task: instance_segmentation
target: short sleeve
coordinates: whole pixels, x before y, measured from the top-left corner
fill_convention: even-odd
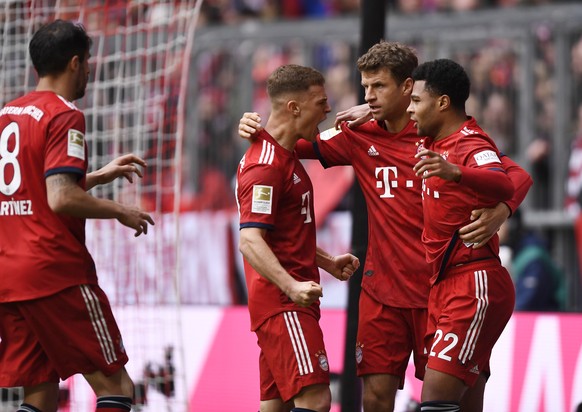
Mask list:
[[[239,176],[238,189],[238,198],[240,210],[240,228],[251,227],[256,227],[270,229],[274,227],[277,218],[276,213],[277,207],[283,188],[283,181],[281,173],[277,168],[267,164],[254,164],[246,166],[244,172]]]
[[[48,176],[59,173],[73,173],[82,176],[86,173],[87,167],[87,149],[85,139],[85,120],[82,112],[75,110],[71,110],[62,113],[53,118],[48,126],[45,159],[45,165],[44,174]]]
[[[314,146],[321,163],[325,168],[334,166],[345,165],[350,165],[352,161],[351,150],[352,143],[345,130],[346,126],[342,125],[340,129],[330,128],[320,133]]]

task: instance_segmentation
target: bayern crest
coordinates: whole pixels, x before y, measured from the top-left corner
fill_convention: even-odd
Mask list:
[[[360,364],[363,358],[363,344],[357,341],[355,351],[355,356],[357,364]]]
[[[417,142],[415,143],[416,147],[416,152],[417,154],[425,149],[424,144],[424,138],[422,138]]]
[[[323,350],[319,351],[315,354],[315,355],[318,361],[318,363],[320,367],[323,371],[329,371],[329,363],[326,354]]]

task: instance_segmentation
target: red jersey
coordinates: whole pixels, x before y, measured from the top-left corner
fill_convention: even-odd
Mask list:
[[[289,151],[278,144],[273,137],[263,130],[252,143],[240,162],[237,173],[237,181],[236,194],[240,218],[240,229],[251,227],[268,229],[265,240],[283,267],[298,281],[313,281],[319,283],[319,271],[316,265],[316,233],[313,203],[313,189],[311,181],[303,166],[294,152]],[[274,284],[263,277],[245,260],[244,264],[247,287],[249,296],[248,301],[252,330],[256,330],[267,318],[284,311],[301,311],[309,313],[320,319],[319,301],[306,308],[300,307],[293,302]]]
[[[421,241],[422,223],[421,179],[414,174],[413,167],[417,161],[414,157],[418,140],[417,131],[412,120],[400,133],[392,134],[382,127],[382,123],[372,120],[352,130],[342,123],[341,130],[329,129],[320,134],[314,147],[324,167],[343,165],[352,165],[366,200],[368,215],[368,244],[362,286],[375,300],[385,305],[402,308],[427,308],[430,272],[427,267],[424,248]]]
[[[48,205],[45,178],[55,173],[73,173],[79,176],[78,184],[84,189],[87,166],[87,150],[84,139],[85,123],[83,114],[71,103],[52,92],[32,92],[7,104],[0,112],[0,263],[2,269],[2,279],[0,287],[0,302],[27,300],[47,296],[74,285],[98,283],[94,263],[85,245],[85,220],[54,213]]]
[[[490,208],[507,199],[476,190],[463,184],[463,176],[460,182],[447,181],[438,177],[431,177],[423,181],[423,204],[424,228],[422,239],[426,249],[426,258],[431,266],[432,275],[431,284],[435,282],[444,269],[456,265],[489,258],[498,259],[499,241],[496,233],[484,248],[473,249],[471,244],[465,244],[457,239],[457,230],[470,223],[470,215],[472,210],[480,208]],[[494,142],[480,127],[473,118],[469,118],[458,131],[443,139],[436,141],[427,137],[418,150],[423,147],[438,153],[446,160],[454,164],[471,168],[486,169],[499,171],[498,184],[508,183],[513,185],[502,166],[499,152]]]

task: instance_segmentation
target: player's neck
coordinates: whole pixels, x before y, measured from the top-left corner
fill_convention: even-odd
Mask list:
[[[54,93],[59,95],[68,101],[73,102],[74,98],[73,94],[67,84],[59,78],[49,77],[51,76],[47,76],[39,79],[36,89],[36,91],[50,91]]]
[[[467,116],[463,113],[461,113],[451,115],[443,124],[439,132],[435,137],[435,141],[441,140],[457,132],[461,127],[467,120]]]
[[[271,116],[268,120],[265,126],[265,129],[275,140],[280,145],[284,148],[290,151],[293,151],[297,142],[300,137],[291,123],[291,122],[278,119]]]
[[[388,132],[395,134],[400,133],[408,124],[410,120],[410,116],[407,112],[403,112],[401,115],[392,119],[386,119],[384,122],[385,127]]]

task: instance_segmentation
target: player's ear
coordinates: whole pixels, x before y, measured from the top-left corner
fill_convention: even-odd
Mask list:
[[[450,107],[450,98],[449,96],[445,94],[438,97],[437,102],[438,106],[440,110],[444,110]]]
[[[80,69],[81,63],[80,59],[78,55],[74,55],[69,62],[69,67],[72,71],[76,71]]]
[[[287,108],[290,113],[295,117],[299,115],[301,110],[300,109],[298,102],[295,100],[289,100],[287,103]]]
[[[410,78],[405,79],[405,80],[402,84],[402,92],[405,96],[406,95],[410,96],[412,92],[414,82],[412,78],[408,77]]]

